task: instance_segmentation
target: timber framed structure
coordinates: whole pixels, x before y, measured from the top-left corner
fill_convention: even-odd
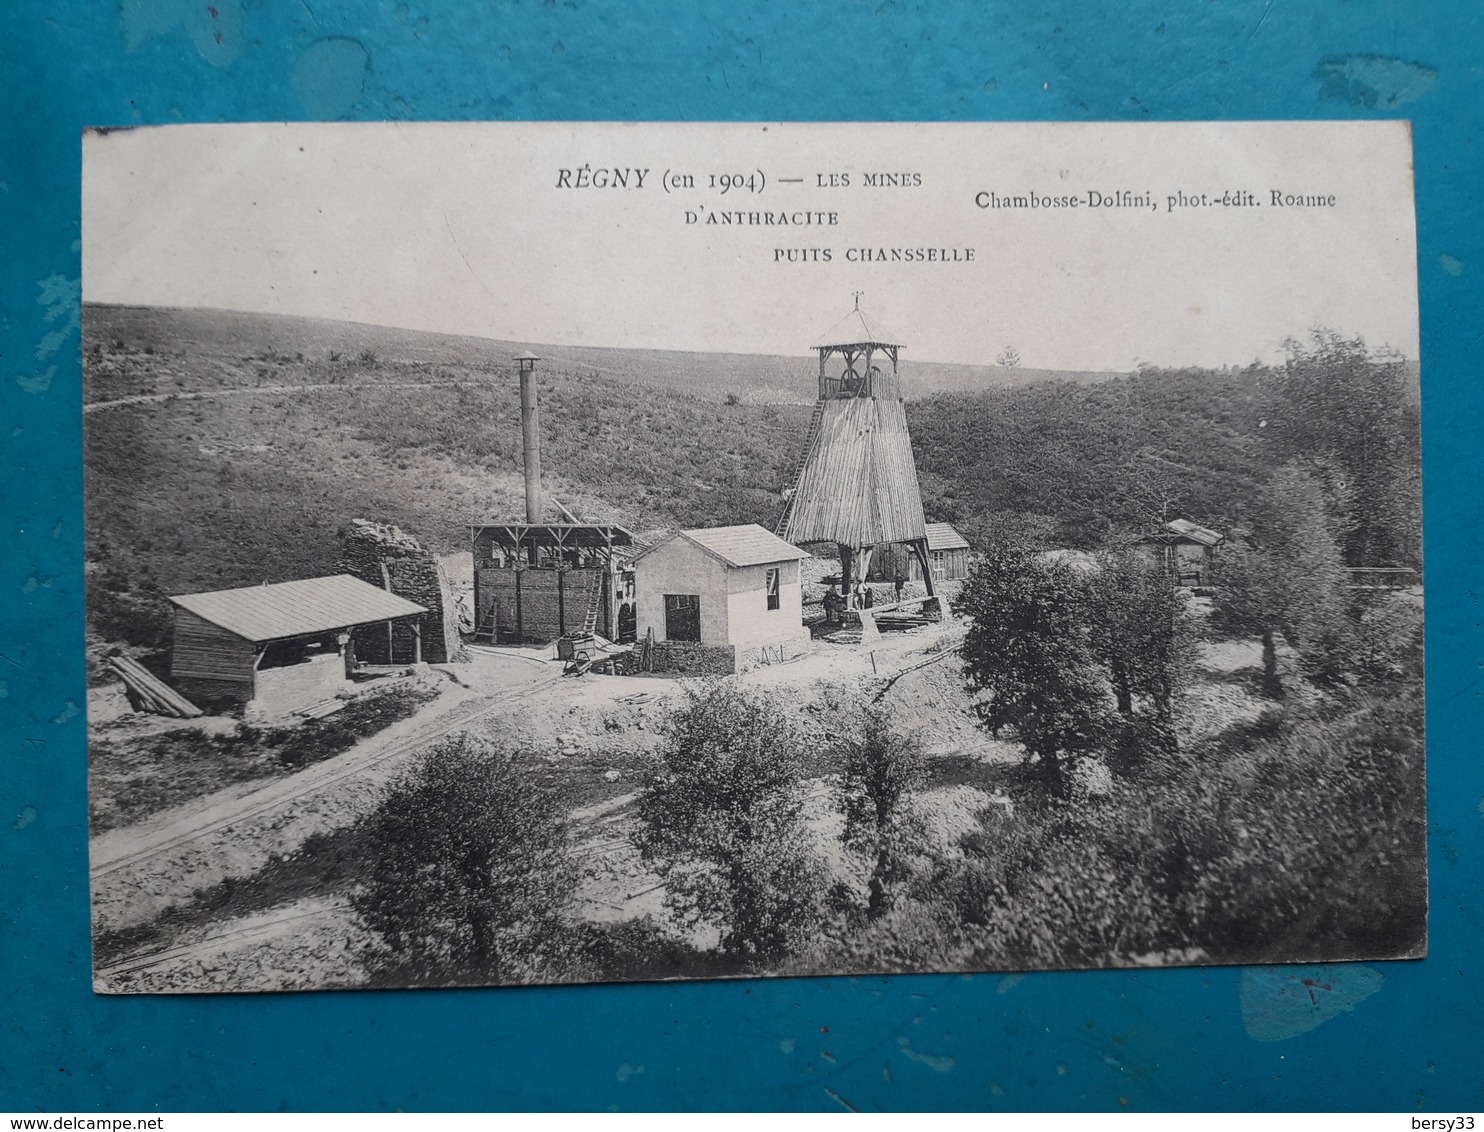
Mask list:
[[[835,544],[841,563],[841,579],[848,595],[856,580],[865,580],[876,548],[901,543],[918,559],[930,602],[936,598],[928,556],[927,529],[900,383],[898,364],[902,346],[874,325],[860,309],[858,293],[855,309],[814,348],[819,358],[818,399],[812,416],[795,487],[775,531],[793,545]]]
[[[170,596],[174,611],[170,677],[181,691],[201,702],[232,702],[263,714],[282,714],[332,697],[349,689],[357,638],[366,634],[382,634],[392,663],[422,663],[422,621],[427,608],[346,574],[219,591]]]
[[[635,543],[631,532],[614,524],[540,523],[509,521],[470,527],[474,564],[475,637],[493,643],[547,642],[566,635],[599,633],[610,639],[618,640],[621,608],[626,590],[628,553]]]

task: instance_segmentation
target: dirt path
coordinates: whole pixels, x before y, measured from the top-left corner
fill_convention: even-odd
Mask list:
[[[304,898],[253,913],[193,928],[96,970],[94,986],[101,993],[272,990],[360,985],[365,976],[359,957],[368,938],[344,896]],[[645,916],[703,949],[717,945],[716,929],[679,924],[664,903],[665,885],[640,856],[634,841],[636,795],[631,793],[573,811],[572,857],[582,870],[573,912],[588,922],[614,924]],[[926,837],[939,853],[956,854],[958,838],[971,829],[981,808],[1010,802],[965,785],[924,792],[915,803]],[[864,892],[864,864],[844,854],[840,841],[842,819],[836,808],[833,779],[814,779],[809,785],[805,814],[816,848],[832,876]]]
[[[361,985],[365,977],[355,945],[361,932],[345,899],[307,899],[183,934],[179,940],[98,969],[94,975],[94,990],[99,993],[195,993],[316,989]]]
[[[459,666],[459,681],[423,711],[331,759],[274,781],[238,785],[95,837],[90,845],[95,926],[107,930],[143,923],[229,878],[247,876],[300,848],[308,838],[343,828],[374,806],[388,783],[421,748],[457,730],[494,728],[533,750],[549,748],[543,758],[552,771],[608,810],[639,768],[619,754],[646,751],[680,687],[675,681],[644,677],[593,677],[565,680],[547,650],[478,650],[472,664]],[[812,741],[829,742],[840,725],[837,703],[873,695],[891,676],[908,671],[890,690],[908,725],[923,728],[928,753],[993,756],[955,702],[955,678],[947,666],[930,662],[949,653],[958,628],[948,625],[894,635],[877,645],[874,674],[871,653],[856,646],[823,644],[801,662],[758,668],[740,677],[744,684],[776,695]],[[604,845],[597,854],[623,857],[618,845]],[[614,902],[626,906],[638,893],[630,887]],[[581,826],[595,820],[579,810],[571,816]]]
[[[472,720],[532,695],[541,688],[541,684],[490,703],[466,690],[454,688],[445,693],[431,712],[424,712],[359,743],[346,752],[264,785],[239,786],[182,804],[134,825],[110,830],[95,837],[90,844],[90,869],[95,878],[107,876],[151,857],[165,854],[182,844],[283,806],[441,737]]]
[[[303,393],[333,390],[364,392],[385,389],[412,389],[451,388],[478,385],[482,383],[468,380],[442,380],[438,381],[356,384],[341,382],[311,383],[292,385],[279,384],[215,390],[143,394],[103,401],[84,403],[83,413],[131,405],[164,403],[170,401],[205,400],[221,397],[263,394]]]
[[[110,830],[91,839],[90,856],[94,911],[98,927],[114,928],[148,920],[169,906],[189,899],[194,891],[230,876],[250,874],[273,857],[292,851],[312,834],[336,828],[355,818],[407,758],[430,743],[496,713],[507,712],[544,695],[561,679],[557,667],[537,669],[522,664],[486,661],[484,679],[475,688],[451,687],[430,709],[397,724],[333,758],[267,784],[245,784],[178,806],[132,826]]]

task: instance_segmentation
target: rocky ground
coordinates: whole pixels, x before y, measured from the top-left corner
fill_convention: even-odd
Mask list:
[[[550,650],[478,649],[470,662],[428,674],[441,691],[422,711],[330,760],[268,781],[242,783],[92,839],[94,926],[100,933],[99,991],[259,990],[357,985],[364,977],[356,959],[363,935],[333,883],[287,884],[275,902],[277,876],[302,877],[303,848],[317,849],[375,806],[385,785],[440,736],[467,728],[533,754],[547,781],[568,799],[582,873],[580,914],[599,923],[649,916],[664,925],[663,888],[632,847],[634,801],[666,717],[684,686],[657,676],[564,678]],[[955,656],[963,627],[951,621],[887,634],[871,648],[840,638],[819,640],[811,654],[787,664],[759,667],[735,679],[784,705],[812,751],[825,752],[862,703],[887,706],[901,727],[919,733],[929,760],[929,785],[917,802],[924,827],[940,852],[951,853],[985,806],[1011,806],[990,784],[992,768],[1022,757],[1014,742],[992,739],[977,728]],[[1262,710],[1245,676],[1260,659],[1248,645],[1208,645],[1200,661],[1204,675],[1188,710],[1190,735],[1207,734]],[[809,786],[809,818],[817,843],[839,880],[860,884],[838,847],[839,817],[828,762],[820,753]],[[245,903],[228,892],[237,883],[251,896]],[[703,947],[714,940],[698,934],[690,942]]]

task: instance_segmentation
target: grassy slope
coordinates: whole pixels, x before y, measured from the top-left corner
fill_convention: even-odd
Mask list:
[[[94,603],[120,592],[186,592],[324,573],[336,564],[339,527],[358,515],[397,522],[441,553],[467,547],[467,523],[522,513],[519,415],[512,378],[478,357],[350,357],[331,363],[325,348],[299,362],[299,341],[250,336],[242,323],[226,325],[217,337],[193,315],[170,333],[171,312],[89,309],[85,332],[89,401],[145,393],[333,382],[334,388],[125,405],[89,413],[85,418],[88,554]],[[623,522],[638,529],[673,524],[774,521],[801,444],[807,407],[723,403],[673,391],[662,393],[616,377],[547,363],[541,369],[544,462],[548,489],[586,517]],[[465,382],[438,389],[395,389],[388,385],[422,381]]]
[[[358,515],[397,522],[443,553],[467,546],[467,523],[521,514],[519,422],[510,355],[520,345],[339,322],[240,313],[88,305],[84,319],[86,401],[307,384],[334,388],[122,405],[86,416],[87,530],[95,602],[114,592],[174,593],[288,579],[333,568],[341,525]],[[802,442],[813,371],[811,359],[540,347],[544,469],[549,490],[585,517],[622,522],[634,528],[753,521],[771,526],[783,504],[778,490],[791,480]],[[926,389],[1033,377],[1033,371],[914,365],[911,379]],[[759,401],[770,390],[795,394],[800,404]],[[435,389],[391,388],[416,381],[442,383]],[[738,390],[743,403],[726,406],[724,393]]]
[[[396,522],[442,553],[466,547],[468,524],[522,514],[520,431],[511,344],[346,323],[240,313],[87,306],[84,312],[85,400],[258,388],[262,392],[116,406],[86,414],[87,533],[93,625],[105,637],[142,643],[165,608],[158,595],[312,576],[335,568],[339,529],[356,516]],[[1096,383],[1069,379],[1006,387],[983,382],[1026,378],[1034,371],[911,365],[909,415],[928,517],[957,523],[975,543],[997,536],[1001,522],[1031,522],[1052,545],[1096,545],[1117,530],[1139,530],[1162,513],[1229,530],[1247,517],[1257,486],[1279,459],[1260,421],[1273,407],[1260,396],[1263,371],[1154,370]],[[587,519],[619,522],[631,528],[776,521],[800,454],[812,381],[810,359],[540,347],[544,470],[547,489]],[[782,387],[800,403],[770,403],[768,391]]]

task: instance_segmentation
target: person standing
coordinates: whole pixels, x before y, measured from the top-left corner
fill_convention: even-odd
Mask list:
[[[823,601],[826,623],[835,624],[839,622],[844,600],[832,582],[824,595]]]

